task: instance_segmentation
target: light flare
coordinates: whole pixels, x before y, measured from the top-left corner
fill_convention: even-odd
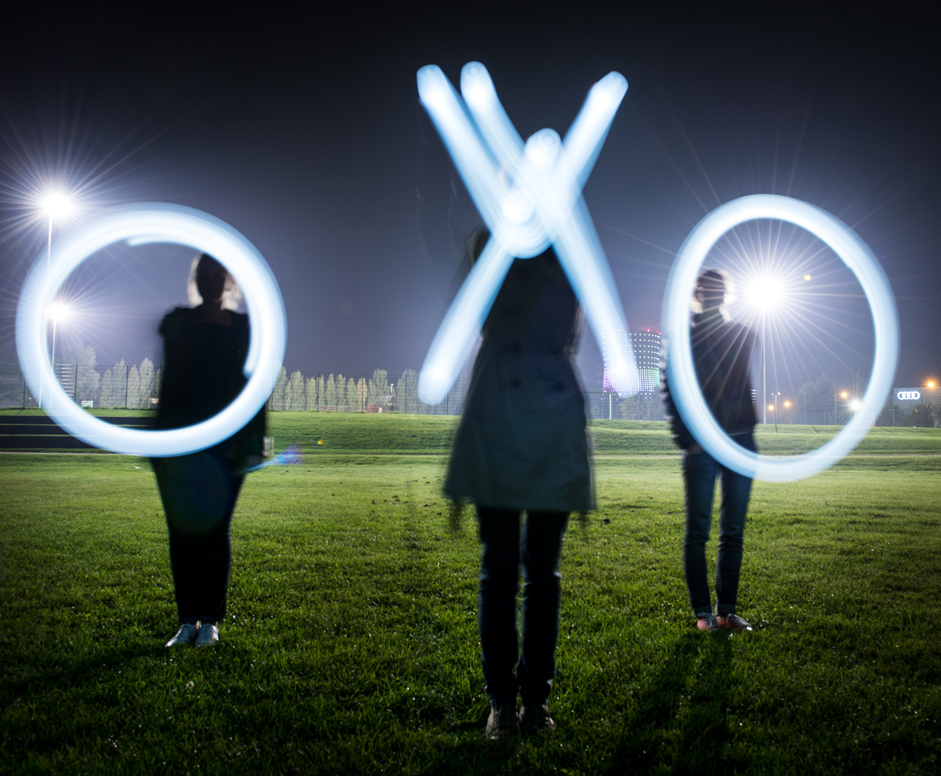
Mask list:
[[[762,273],[747,279],[744,284],[744,301],[753,309],[761,313],[768,313],[785,306],[788,302],[789,292],[785,278],[778,274]]]
[[[296,444],[291,444],[281,452],[273,456],[267,460],[255,465],[247,467],[239,471],[239,474],[245,474],[273,466],[290,465],[298,465],[303,463],[303,457]]]
[[[63,191],[53,190],[44,195],[40,201],[40,207],[44,214],[51,220],[57,220],[66,217],[72,213],[74,209],[74,202],[72,197]]]
[[[49,308],[48,313],[48,317],[57,323],[61,323],[66,321],[72,316],[72,309],[70,305],[63,301],[59,300],[54,302]]]

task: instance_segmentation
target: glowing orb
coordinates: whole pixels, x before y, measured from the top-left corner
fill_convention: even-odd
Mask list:
[[[245,237],[224,222],[198,210],[166,204],[148,203],[112,209],[104,213],[54,250],[48,270],[44,261],[36,262],[26,281],[17,311],[16,345],[25,379],[34,393],[43,381],[53,394],[46,410],[66,431],[94,446],[126,454],[159,457],[181,455],[204,449],[232,436],[255,416],[272,392],[286,347],[286,316],[276,279],[259,252]],[[236,399],[217,415],[193,426],[172,430],[142,431],[111,425],[82,410],[65,394],[54,375],[47,345],[47,319],[53,300],[71,272],[87,258],[107,246],[124,240],[133,245],[156,243],[180,244],[213,256],[229,270],[245,294],[247,308],[252,323],[249,348],[244,369],[248,382]]]
[[[760,312],[770,312],[787,304],[788,297],[786,284],[782,277],[771,274],[761,274],[755,276],[745,283],[744,295],[749,306]]]
[[[426,66],[417,72],[418,92],[492,235],[443,321],[428,352],[419,377],[418,393],[423,402],[434,405],[444,400],[473,345],[513,259],[535,257],[553,245],[599,343],[603,333],[627,329],[619,297],[581,192],[627,88],[627,81],[614,71],[594,85],[563,142],[554,130],[540,130],[524,143],[503,110],[486,67],[473,61],[462,68],[461,98],[438,66]],[[630,341],[618,341],[607,371],[613,385],[623,396],[638,391],[640,384]]]
[[[755,195],[734,200],[712,211],[691,232],[680,250],[667,283],[663,313],[670,352],[667,373],[671,394],[683,419],[693,436],[707,452],[724,465],[746,476],[766,481],[785,482],[801,479],[823,471],[849,453],[865,435],[880,412],[890,388],[897,364],[899,337],[898,317],[890,286],[881,267],[869,248],[849,227],[831,214],[802,201],[775,195]],[[811,452],[786,458],[765,456],[751,452],[734,443],[718,424],[707,406],[698,383],[693,362],[689,326],[689,301],[702,264],[713,245],[728,231],[738,225],[754,219],[774,219],[788,222],[807,230],[828,245],[855,275],[867,298],[874,320],[875,344],[873,365],[868,387],[856,411],[848,423],[831,441]]]

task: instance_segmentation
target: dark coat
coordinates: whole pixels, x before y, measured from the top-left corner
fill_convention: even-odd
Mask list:
[[[553,251],[537,257],[513,262],[482,329],[482,343],[473,368],[470,386],[456,438],[444,489],[449,498],[491,508],[540,511],[581,511],[593,508],[594,500],[584,399],[572,361],[580,314],[577,299]]]
[[[231,403],[239,394],[247,382],[243,371],[249,343],[249,321],[247,315],[231,312],[232,325],[222,325],[199,320],[192,308],[176,308],[164,316],[159,331],[164,340],[164,357],[162,383],[156,425],[160,429],[173,429],[192,425],[212,417]],[[247,426],[214,448],[239,466],[250,456],[261,455],[266,431],[265,409],[263,408]]]
[[[707,405],[718,423],[729,435],[734,436],[753,432],[757,420],[754,407],[749,372],[756,336],[748,327],[726,319],[718,309],[709,313],[694,315],[691,324],[691,339],[693,359],[698,381]],[[669,354],[664,350],[661,360],[661,390],[673,438],[677,445],[685,450],[695,442],[678,411],[671,396],[666,375],[666,360]]]

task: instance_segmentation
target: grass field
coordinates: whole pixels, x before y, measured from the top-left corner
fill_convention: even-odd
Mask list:
[[[934,774],[941,768],[941,648],[937,631],[941,590],[941,430],[874,429],[852,457],[813,479],[784,485],[756,483],[747,529],[740,612],[756,626],[754,632],[729,636],[695,631],[679,563],[684,511],[678,458],[661,423],[595,422],[598,510],[571,525],[564,550],[562,628],[551,708],[559,727],[552,735],[497,742],[483,740],[487,707],[479,664],[475,614],[478,547],[470,512],[452,533],[440,488],[454,418],[275,413],[270,423],[279,447],[296,441],[306,453],[304,464],[258,471],[246,482],[233,525],[234,564],[228,617],[215,650],[163,649],[176,624],[164,521],[149,466],[141,459],[99,454],[0,454],[0,772],[99,773],[873,773]],[[810,449],[836,429],[785,427],[758,435],[761,450],[780,453]]]

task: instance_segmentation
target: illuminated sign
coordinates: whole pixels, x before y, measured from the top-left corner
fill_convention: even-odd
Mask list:
[[[896,398],[901,401],[912,401],[917,400],[921,398],[921,393],[917,390],[901,390],[896,393]]]
[[[604,332],[627,331],[622,307],[606,260],[581,192],[628,86],[622,75],[612,71],[593,87],[563,142],[554,130],[544,129],[534,134],[524,143],[502,107],[487,69],[475,61],[462,68],[460,96],[439,67],[430,64],[417,72],[418,93],[492,235],[438,330],[420,372],[418,394],[424,403],[437,404],[444,400],[471,349],[514,258],[533,258],[553,246],[599,343]],[[623,395],[637,392],[640,382],[629,340],[618,338],[612,345],[607,370],[612,386]]]

